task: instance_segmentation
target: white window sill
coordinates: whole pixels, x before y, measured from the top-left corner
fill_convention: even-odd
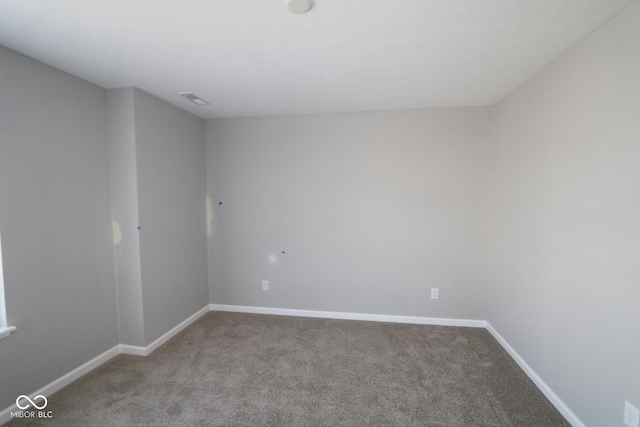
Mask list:
[[[0,339],[1,339],[10,335],[13,330],[14,332],[17,328],[14,326],[10,326],[8,327],[0,327]]]

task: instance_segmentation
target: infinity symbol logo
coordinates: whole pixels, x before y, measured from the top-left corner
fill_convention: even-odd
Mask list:
[[[24,410],[32,406],[39,410],[43,409],[47,406],[48,402],[45,396],[41,395],[38,395],[33,398],[33,401],[28,395],[20,395],[16,400],[16,406],[20,409]],[[35,402],[40,399],[44,403],[40,406]],[[20,402],[22,400],[26,400],[28,403],[22,406]]]

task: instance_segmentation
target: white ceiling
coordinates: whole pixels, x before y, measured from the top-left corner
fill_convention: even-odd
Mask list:
[[[632,0],[315,0],[311,12],[298,16],[287,11],[282,0],[1,0],[0,5],[0,44],[107,88],[135,86],[205,118],[398,109],[432,107],[492,105],[556,57],[628,4]],[[212,104],[199,108],[176,94],[190,90]]]

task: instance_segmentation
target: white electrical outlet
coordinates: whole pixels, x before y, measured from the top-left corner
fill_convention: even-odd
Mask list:
[[[624,417],[624,422],[626,426],[631,427],[639,427],[640,414],[639,410],[628,402],[625,400]]]
[[[439,297],[439,288],[431,288],[431,299],[438,299]]]
[[[269,284],[268,280],[263,280],[262,283],[262,289],[266,291],[267,290],[269,290]]]

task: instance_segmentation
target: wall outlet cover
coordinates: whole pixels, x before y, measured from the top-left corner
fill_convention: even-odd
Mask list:
[[[638,409],[629,403],[630,402],[625,401],[624,416],[624,422],[626,426],[631,427],[639,427],[640,413]]]

